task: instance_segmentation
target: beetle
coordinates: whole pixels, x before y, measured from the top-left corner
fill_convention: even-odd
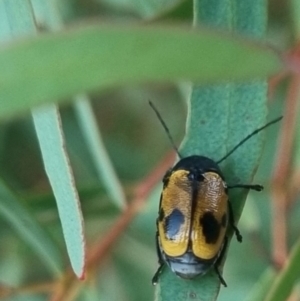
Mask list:
[[[157,230],[156,235],[156,243],[159,262],[159,267],[152,279],[153,286],[157,284],[161,272],[165,264],[178,276],[185,279],[191,279],[199,275],[203,275],[213,268],[217,274],[222,285],[227,286],[219,270],[220,265],[226,251],[228,240],[227,231],[230,226],[233,230],[238,241],[242,242],[242,237],[235,223],[232,209],[227,190],[238,188],[251,189],[260,192],[264,187],[260,185],[241,184],[228,185],[219,165],[239,147],[252,137],[267,127],[281,120],[282,116],[273,120],[249,134],[222,158],[216,161],[204,156],[196,155],[182,157],[178,150],[166,125],[153,103],[148,101],[163,126],[173,147],[177,153],[180,159],[172,168],[168,170],[163,178],[163,187],[160,199],[158,217],[156,221]]]

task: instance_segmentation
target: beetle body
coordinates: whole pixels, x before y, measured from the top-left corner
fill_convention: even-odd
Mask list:
[[[171,170],[168,171],[163,180],[164,185],[161,197],[159,209],[159,216],[157,220],[157,240],[159,256],[171,269],[174,273],[183,278],[193,278],[198,275],[205,274],[216,262],[220,255],[225,243],[229,212],[228,207],[228,198],[226,185],[221,172],[217,164],[211,159],[201,156],[192,156],[181,159]]]
[[[160,265],[152,280],[153,285],[157,283],[161,271],[165,263],[170,267],[173,272],[182,278],[190,279],[207,273],[213,266],[221,283],[227,286],[219,270],[220,265],[227,248],[227,231],[229,226],[233,229],[238,241],[242,242],[242,237],[236,226],[230,202],[228,198],[228,189],[239,188],[261,191],[264,186],[238,183],[231,185],[227,184],[221,171],[219,165],[242,145],[252,137],[269,126],[281,120],[281,116],[256,129],[237,144],[220,159],[216,161],[203,156],[194,155],[185,158],[181,155],[174,142],[168,128],[153,104],[149,102],[165,130],[174,149],[180,158],[179,162],[167,172],[163,179],[163,189],[160,200],[156,239],[157,251]]]

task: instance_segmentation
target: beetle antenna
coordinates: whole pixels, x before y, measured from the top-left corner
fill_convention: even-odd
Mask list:
[[[151,101],[149,99],[149,104],[154,111],[162,125],[168,137],[170,142],[171,142],[172,146],[176,152],[179,157],[182,158],[182,157],[175,143],[167,126],[157,109]]]
[[[253,136],[255,135],[269,126],[280,121],[283,117],[284,116],[281,116],[269,122],[263,126],[255,130],[250,134],[247,136],[241,141],[232,149],[222,158],[218,161],[217,160],[217,164],[221,163],[223,161],[228,157],[238,148],[247,141]]]

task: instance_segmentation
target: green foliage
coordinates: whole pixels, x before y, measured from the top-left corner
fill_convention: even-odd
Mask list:
[[[55,276],[61,275],[62,271],[62,260],[61,255],[57,249],[57,247],[51,239],[48,234],[41,226],[21,203],[5,185],[2,181],[0,184],[0,198],[1,200],[0,213],[3,219],[16,231],[26,244],[30,245],[36,252],[44,263]]]
[[[63,32],[44,35],[5,47],[0,51],[0,82],[2,86],[0,93],[3,105],[0,115],[6,116],[52,100],[57,101],[83,91],[90,91],[103,89],[122,84],[129,84],[133,82],[191,80],[201,83],[231,79],[263,78],[277,72],[283,67],[279,55],[263,45],[238,38],[234,39],[227,35],[207,30],[192,31],[187,27],[154,26],[150,27],[111,25],[83,25],[79,28]],[[21,82],[23,87],[22,91],[16,88]],[[228,58],[234,58],[235,64],[232,69],[232,61]],[[35,72],[28,73],[28,69]],[[88,74],[82,70],[89,70]]]
[[[291,251],[290,257],[284,269],[281,271],[276,279],[276,282],[272,288],[268,293],[266,299],[268,301],[276,301],[285,300],[289,297],[294,285],[298,281],[299,277],[299,271],[297,267],[300,260],[300,240],[299,239]]]
[[[37,135],[40,146],[45,169],[47,175],[53,191],[56,201],[68,252],[73,270],[78,277],[82,277],[85,263],[85,242],[83,230],[83,221],[78,194],[75,186],[73,173],[64,146],[64,137],[62,133],[60,116],[57,108],[52,104],[33,110],[32,114]]]
[[[241,1],[195,1],[194,10],[196,29],[190,30],[192,1],[136,1],[130,0],[96,1],[49,0],[45,1],[2,0],[0,4],[0,35],[2,43],[0,49],[0,117],[2,121],[0,129],[0,178],[0,217],[0,299],[8,301],[19,300],[41,301],[49,299],[50,288],[41,291],[38,285],[61,280],[56,275],[68,270],[73,241],[80,239],[75,231],[63,237],[60,218],[65,222],[71,219],[72,200],[62,209],[63,213],[59,218],[54,198],[45,173],[34,128],[28,111],[45,103],[72,104],[60,108],[67,152],[74,172],[85,224],[85,235],[89,246],[109,234],[117,219],[124,204],[123,189],[130,200],[136,186],[157,164],[170,147],[163,131],[148,105],[148,98],[155,102],[174,137],[175,141],[181,141],[185,127],[184,122],[188,111],[187,134],[180,150],[186,155],[197,153],[218,159],[251,131],[265,122],[267,113],[265,78],[283,67],[279,54],[263,42],[251,38],[260,38],[266,23],[266,6],[258,13],[240,5]],[[90,282],[75,282],[79,292],[74,300],[154,300],[154,289],[151,285],[151,278],[157,267],[154,239],[156,218],[161,187],[157,187],[153,192],[145,206],[116,242],[100,266],[96,266]],[[255,182],[267,187],[263,193],[250,195],[251,208],[246,207],[239,225],[245,240],[242,245],[231,242],[223,274],[229,287],[221,290],[218,300],[243,300],[249,290],[248,300],[263,300],[276,274],[264,276],[269,268],[269,257],[262,255],[268,252],[270,243],[269,226],[271,220],[268,186],[278,127],[269,128],[265,151]],[[156,296],[160,300],[211,300],[218,296],[219,280],[213,272],[192,281],[183,281],[165,269]],[[228,182],[250,182],[262,151],[263,132],[248,142],[222,164]],[[286,270],[279,277],[277,289],[287,294],[299,278],[293,266],[299,255],[297,248]],[[279,17],[272,13],[270,26],[273,36],[267,36],[285,49],[282,35],[287,35],[289,28]],[[245,193],[239,192],[231,196],[237,219],[241,213]],[[196,82],[187,108],[182,100],[188,97],[187,85],[174,85],[182,80]],[[270,105],[270,115],[279,116],[281,111],[282,89],[277,101]],[[199,26],[199,21],[205,21],[207,27],[222,26],[224,31]],[[75,260],[84,256],[78,247],[74,247]],[[162,23],[174,19],[188,21],[184,24]],[[290,242],[294,245],[296,230],[291,233]],[[233,84],[231,80],[243,80],[252,82]],[[111,22],[91,20],[95,16]],[[92,92],[90,101],[87,96],[79,93]],[[239,35],[226,34],[227,28]],[[298,204],[294,208],[294,214],[300,211]],[[40,127],[40,137],[46,132]],[[256,28],[247,26],[254,21]],[[80,216],[73,226],[80,224]],[[69,245],[69,252],[65,247],[65,240]],[[253,6],[262,4],[255,0]],[[65,30],[62,23],[69,23]],[[209,13],[202,8],[206,5]],[[97,126],[101,131],[101,140]]]

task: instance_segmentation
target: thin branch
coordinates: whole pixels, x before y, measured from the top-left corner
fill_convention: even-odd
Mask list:
[[[285,106],[284,119],[282,125],[278,146],[278,152],[275,160],[276,164],[273,173],[271,187],[271,193],[273,201],[273,260],[276,265],[280,267],[283,265],[287,257],[287,251],[286,234],[287,230],[286,209],[288,200],[287,181],[289,178],[289,172],[292,155],[293,140],[295,133],[299,91],[300,79],[300,75],[294,75],[291,80]]]
[[[268,83],[268,99],[271,100],[274,98],[275,91],[279,84],[280,83],[288,76],[288,71],[285,70],[277,74],[270,78],[269,82]]]
[[[33,294],[48,293],[54,290],[54,284],[50,282],[46,282],[44,283],[37,283],[17,288],[11,287],[1,284],[0,287],[0,296],[1,300],[5,298],[8,298],[16,295],[29,294]]]

